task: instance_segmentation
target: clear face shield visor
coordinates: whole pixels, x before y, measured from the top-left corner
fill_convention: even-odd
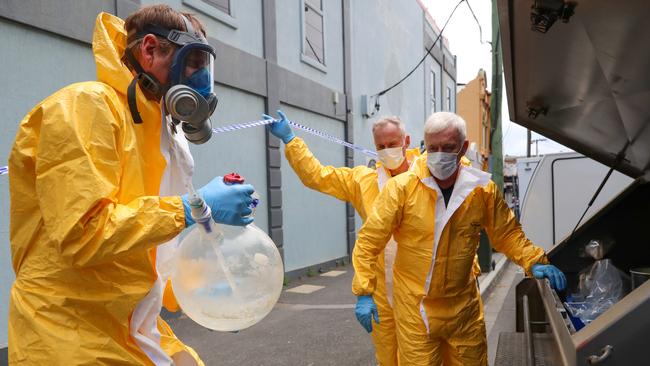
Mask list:
[[[214,94],[214,63],[215,57],[213,49],[210,45],[193,43],[180,48],[177,52],[171,68],[171,85],[184,85],[191,88],[207,100]]]

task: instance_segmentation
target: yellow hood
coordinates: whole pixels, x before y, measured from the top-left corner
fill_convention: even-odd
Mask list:
[[[124,64],[121,60],[126,44],[126,33],[123,20],[117,17],[107,13],[100,13],[97,17],[93,37],[93,51],[95,59],[98,81],[108,84],[121,94],[126,94],[127,87],[133,78],[133,74]]]
[[[127,123],[133,123],[127,101],[127,89],[134,76],[121,59],[126,47],[126,33],[123,20],[113,15],[104,12],[97,15],[93,37],[93,51],[96,64],[97,78],[99,82],[106,84],[117,92],[126,110]],[[137,108],[144,122],[135,131],[138,140],[143,144],[146,151],[157,152],[161,149],[159,145],[162,119],[160,102],[147,99],[137,84],[136,93]],[[161,154],[157,154],[158,163],[164,168],[166,164]]]

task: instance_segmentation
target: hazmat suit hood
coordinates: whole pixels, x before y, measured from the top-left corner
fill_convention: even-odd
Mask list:
[[[95,59],[98,81],[108,84],[116,90],[126,95],[126,90],[133,77],[132,73],[121,60],[123,54],[126,46],[126,33],[123,20],[108,13],[102,13],[97,16],[93,38],[93,51]]]
[[[110,86],[118,92],[122,98],[126,99],[127,89],[134,77],[132,73],[125,64],[121,61],[127,42],[127,36],[123,20],[113,15],[106,13],[101,13],[97,16],[93,38],[93,51],[95,59],[97,76],[97,80]],[[138,111],[139,111],[145,124],[154,124],[159,125],[158,121],[161,121],[161,106],[159,101],[152,101],[147,99],[138,84],[136,95]],[[158,135],[159,137],[159,129],[157,129]]]

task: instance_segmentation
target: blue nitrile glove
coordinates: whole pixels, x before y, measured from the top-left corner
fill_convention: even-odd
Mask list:
[[[223,182],[223,177],[220,176],[215,178],[199,190],[198,192],[210,208],[214,220],[218,223],[237,226],[244,226],[253,222],[252,212],[251,205],[253,201],[252,195],[254,191],[253,185],[247,184],[240,184],[228,185]],[[191,211],[187,194],[182,196],[185,213],[186,228],[195,223],[191,215]]]
[[[281,120],[273,123],[268,126],[267,127],[272,134],[283,141],[286,144],[290,142],[295,136],[292,130],[284,113],[280,109],[277,112]],[[275,118],[268,115],[263,114],[263,118],[267,120]]]
[[[372,332],[372,319],[374,317],[375,323],[379,324],[378,310],[372,296],[370,295],[366,295],[364,296],[359,296],[357,302],[355,309],[355,314],[357,319],[361,325],[365,328],[368,333]]]
[[[531,271],[534,277],[539,279],[548,278],[552,287],[557,290],[562,291],[566,288],[567,281],[564,274],[556,267],[552,265],[536,264],[531,267]]]

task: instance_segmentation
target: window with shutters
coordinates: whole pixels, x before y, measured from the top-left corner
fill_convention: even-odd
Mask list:
[[[324,66],[326,65],[325,60],[325,42],[323,0],[302,0],[302,27],[303,33],[302,55],[301,59],[307,63],[325,72]]]
[[[183,3],[233,28],[237,29],[237,21],[235,18],[231,0],[183,0]]]
[[[436,76],[435,72],[431,69],[430,76],[430,102],[431,104],[430,113],[433,113],[437,111],[436,100]]]
[[[230,0],[201,0],[213,6],[227,14],[230,15]]]

